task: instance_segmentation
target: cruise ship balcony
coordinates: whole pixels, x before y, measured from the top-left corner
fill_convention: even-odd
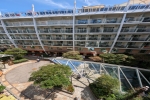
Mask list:
[[[144,28],[137,28],[137,31],[135,32],[150,32],[150,29]]]
[[[106,18],[106,21],[103,23],[121,23],[122,19],[120,18]]]
[[[56,25],[72,25],[73,23],[73,21],[71,20],[52,20],[48,21],[37,21],[37,25],[39,26],[43,26]]]
[[[90,42],[86,43],[87,45],[87,47],[98,47],[98,46],[97,42]]]
[[[5,36],[4,38],[4,36],[0,36],[0,39],[9,39],[9,38]]]
[[[136,23],[140,22],[145,18],[143,17],[127,17],[124,22],[127,23]]]
[[[74,39],[76,40],[86,40],[86,37],[78,37],[76,38]]]
[[[77,46],[85,46],[85,42],[78,42],[74,45]]]
[[[150,17],[145,17],[142,22],[150,22]]]
[[[34,33],[35,34],[36,33],[35,30],[13,30],[7,29],[8,33]]]
[[[33,21],[27,21],[25,22],[6,22],[5,25],[8,26],[14,27],[19,26],[33,26],[34,25]]]
[[[5,31],[1,30],[0,29],[0,33],[5,33]]]
[[[132,38],[131,41],[145,41],[147,39],[145,38]]]
[[[53,46],[63,46],[63,43],[54,43]]]
[[[73,44],[71,43],[67,43],[69,44],[64,43],[63,46],[73,46]]]
[[[88,40],[98,40],[98,37],[89,37]]]
[[[115,38],[103,37],[102,36],[101,40],[114,40]]]
[[[127,48],[140,48],[140,46],[132,45],[127,45]]]
[[[101,44],[99,44],[99,47],[111,47],[111,45]]]
[[[103,32],[117,32],[118,30],[118,28],[104,28]]]
[[[102,29],[90,29],[90,33],[98,33],[102,32]]]
[[[126,48],[126,46],[122,45],[116,45],[113,47],[120,48]]]

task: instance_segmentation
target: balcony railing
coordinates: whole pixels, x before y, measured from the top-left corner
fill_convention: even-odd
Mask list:
[[[123,41],[128,41],[132,38],[129,38],[119,37],[118,40]]]
[[[5,33],[5,31],[1,30],[0,29],[0,33]]]
[[[98,37],[89,37],[88,40],[98,40]]]
[[[10,42],[0,42],[0,44],[13,44]]]
[[[64,25],[68,24],[66,25],[72,25],[73,23],[73,21],[71,20],[54,20],[50,21],[37,21],[37,25],[61,25],[66,24]]]
[[[139,48],[139,46],[133,45],[129,45],[126,47],[131,48]]]
[[[13,13],[2,13],[1,17],[3,18],[4,17],[30,17],[34,15],[35,16],[51,16],[62,15],[67,14],[72,15],[73,13],[73,9],[67,9],[65,10],[55,10],[51,11],[53,10],[42,11],[38,12],[40,11],[34,12],[32,14],[32,11],[23,12]],[[84,7],[80,9],[77,9],[75,12],[77,15],[83,13],[87,14],[90,13],[96,13],[94,12],[101,13],[110,13],[119,12],[121,13],[125,11],[126,6],[115,6],[117,5],[111,6],[106,6],[105,4],[102,8],[102,6],[96,7]],[[127,12],[143,11],[149,9],[150,9],[150,7],[149,3],[147,4],[140,4],[136,5],[134,4],[129,6],[129,9],[128,7]]]
[[[145,38],[132,38],[131,42],[132,41],[145,41],[147,39]]]
[[[63,44],[59,43],[61,44],[53,44],[53,46],[63,46]]]
[[[115,47],[120,48],[126,48],[126,46],[122,45],[115,45]]]
[[[150,29],[142,28],[137,28],[137,31],[135,32],[150,32]]]
[[[141,17],[137,17],[139,18],[126,18],[124,22],[127,23],[133,23],[140,22],[145,18]]]
[[[35,30],[7,30],[9,34],[10,33],[36,33]]]
[[[63,46],[73,46],[73,44],[69,44],[71,43],[67,44],[64,43]]]
[[[7,37],[0,37],[0,39],[10,39]]]
[[[85,43],[78,43],[76,44],[74,45],[76,46],[85,46]]]
[[[76,37],[78,38],[74,38],[77,40],[86,40],[86,37]]]
[[[106,18],[106,21],[103,23],[121,23],[122,19],[119,18],[109,19]]]
[[[101,40],[114,40],[114,38],[106,37],[102,37]]]
[[[150,17],[145,17],[142,22],[150,22]]]
[[[112,47],[109,45],[103,44],[99,44],[99,47]]]
[[[117,32],[119,30],[115,28],[114,29],[110,28],[104,28],[103,32]]]
[[[95,33],[102,32],[102,30],[100,29],[90,29],[90,32]]]
[[[34,25],[32,21],[29,21],[25,22],[6,22],[5,25],[8,26],[23,26],[30,25]]]

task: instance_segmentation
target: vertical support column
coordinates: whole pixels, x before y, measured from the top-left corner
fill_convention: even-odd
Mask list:
[[[139,70],[137,68],[136,71],[138,79],[140,86],[141,87],[143,87],[143,85],[141,81],[140,75],[139,74]]]
[[[120,92],[122,92],[121,80],[120,73],[120,67],[118,65],[118,77],[120,84]]]
[[[40,39],[37,28],[36,22],[34,16],[34,5],[32,5],[32,15],[34,26],[37,37],[42,48],[47,55],[47,52],[46,52],[44,47]]]
[[[75,46],[74,39],[75,27],[75,19],[76,7],[76,0],[74,0],[74,4],[73,15],[73,51],[75,51]]]
[[[125,9],[123,17],[119,28],[117,34],[111,47],[109,51],[110,54],[111,52],[114,47],[115,43],[116,43],[121,31],[123,25],[126,17],[127,11],[129,7],[129,4],[130,0],[128,0],[128,2],[126,6],[126,9]]]
[[[18,48],[18,46],[15,43],[14,41],[9,34],[7,30],[6,27],[2,19],[1,19],[1,17],[0,17],[0,20],[3,28],[4,30],[6,35],[6,34],[10,41],[12,42],[12,44],[15,46],[15,48]],[[0,15],[1,16],[1,15]]]

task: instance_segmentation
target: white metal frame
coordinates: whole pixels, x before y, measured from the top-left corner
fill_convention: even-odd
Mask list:
[[[45,53],[47,54],[47,52],[46,52],[44,47],[39,36],[36,23],[34,16],[34,5],[32,5],[32,15],[34,26],[37,37],[40,44]]]
[[[0,16],[0,20],[3,28],[5,32],[5,33],[9,39],[15,47],[15,48],[19,48],[18,47],[15,43],[14,41],[9,34],[3,21]]]
[[[113,48],[114,48],[115,43],[116,43],[121,31],[123,25],[126,17],[129,6],[130,0],[128,0],[128,2],[126,6],[126,8],[124,12],[125,12],[123,16],[122,21],[119,28],[116,36],[111,47],[109,51],[109,53],[111,53]]]
[[[122,73],[122,74],[129,85],[132,89],[134,91],[136,90],[134,88],[127,77],[123,71],[122,68],[127,68],[133,70],[134,69],[136,71],[137,79],[139,83],[139,86],[142,87],[143,87],[141,79],[142,76],[146,82],[150,85],[150,84],[149,80],[146,79],[144,75],[140,72],[140,70],[147,71],[150,73],[150,70],[143,69],[139,68],[135,68],[126,66],[115,65],[111,64],[100,63],[92,62],[82,61],[78,61],[85,65],[87,63],[92,65],[92,66],[95,70],[97,73],[97,70],[94,65],[93,63],[98,64],[99,64],[100,68],[100,74],[99,72],[100,75],[104,73],[101,72],[102,68],[106,74],[110,75],[105,68],[105,65],[110,66],[110,67],[113,66],[117,68],[118,73],[116,73],[118,77],[118,79],[121,83],[121,78],[120,73]],[[76,61],[76,62],[79,60],[66,59],[64,60],[67,60],[66,63],[70,62],[71,64],[75,69],[78,73],[78,74],[82,75],[82,73],[80,73],[76,67],[78,66],[74,66],[74,63],[73,65],[72,61]],[[59,64],[61,63],[56,60],[58,59],[59,60],[63,59],[62,60],[65,58],[53,58],[52,61],[55,59],[58,63]],[[122,86],[120,83],[120,91],[123,92],[122,90]],[[90,72],[90,70],[91,70],[88,66]],[[89,79],[88,76],[87,79]]]

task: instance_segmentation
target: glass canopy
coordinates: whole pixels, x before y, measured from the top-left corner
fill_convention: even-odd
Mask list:
[[[146,69],[137,68],[133,67],[124,66],[120,65],[115,65],[111,64],[101,63],[86,61],[82,61],[69,59],[59,58],[50,58],[50,60],[57,64],[60,64],[67,65],[71,68],[74,73],[93,81],[101,75],[103,74],[107,74],[113,77],[118,79],[121,83],[120,88],[121,91],[126,91],[132,89],[134,92],[135,90],[135,88],[147,86],[150,86],[150,70]]]

